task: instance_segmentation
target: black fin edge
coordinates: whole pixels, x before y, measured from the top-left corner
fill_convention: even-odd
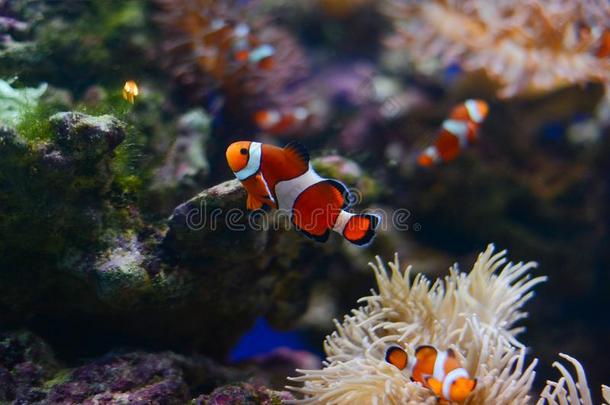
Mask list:
[[[296,152],[298,156],[299,156],[308,164],[310,161],[310,157],[309,153],[307,149],[304,145],[299,142],[295,141],[291,141],[283,148],[286,149],[290,149]]]
[[[325,179],[324,182],[328,183],[336,189],[342,194],[343,198],[343,203],[341,209],[345,209],[349,208],[352,204],[351,203],[351,194],[349,190],[346,185],[339,181],[334,179]]]

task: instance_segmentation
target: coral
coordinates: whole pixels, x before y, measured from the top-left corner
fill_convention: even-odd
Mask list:
[[[39,98],[44,94],[47,89],[46,83],[41,84],[36,88],[20,88],[22,89],[13,88],[10,83],[4,80],[0,80],[0,121],[3,125],[14,126],[20,122],[21,118],[25,111],[35,106]]]
[[[290,34],[284,30],[259,20],[252,23],[247,21],[246,16],[256,14],[236,1],[198,0],[182,0],[178,2],[163,0],[157,0],[161,10],[158,15],[158,19],[165,33],[166,38],[163,48],[168,68],[179,83],[189,89],[188,94],[194,100],[200,100],[218,89],[226,99],[226,104],[229,110],[250,114],[260,107],[277,106],[276,97],[303,80],[307,71],[307,64],[300,48]],[[242,62],[235,58],[233,48],[233,31],[246,26],[251,36],[258,44],[269,45],[273,48],[273,65],[269,68],[263,69],[246,61]],[[225,25],[217,27],[220,22]]]
[[[482,0],[455,1],[451,0],[422,1],[414,0],[390,0],[390,9],[400,35],[407,45],[410,54],[420,69],[435,70],[456,63],[469,72],[482,70],[500,85],[499,93],[501,97],[539,94],[572,84],[583,84],[591,81],[610,85],[610,62],[607,57],[596,57],[610,13],[606,3],[586,0],[576,2],[563,0],[514,2],[510,1],[489,2]]]
[[[127,2],[113,0],[101,2],[84,2],[77,5],[60,2],[49,2],[34,0],[25,2],[13,2],[20,13],[26,16],[31,23],[28,52],[12,52],[12,56],[0,70],[18,74],[21,79],[31,81],[44,80],[53,85],[66,88],[79,93],[92,83],[109,85],[119,87],[130,77],[116,77],[152,69],[150,61],[154,59],[150,50],[154,48],[149,42],[145,27],[144,1],[139,0]],[[108,67],[121,65],[120,70]]]

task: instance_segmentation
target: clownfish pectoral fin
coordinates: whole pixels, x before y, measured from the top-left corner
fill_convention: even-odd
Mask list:
[[[352,216],[348,221],[342,233],[342,234],[349,242],[362,247],[369,245],[373,240],[376,234],[376,231],[380,223],[380,217],[374,214],[358,214]]]
[[[387,349],[385,356],[385,360],[399,369],[403,370],[407,367],[408,363],[408,356],[406,352],[401,348],[397,346],[392,346]]]
[[[264,205],[275,207],[275,200],[263,175],[259,172],[253,177],[251,187],[251,192],[248,193],[247,208],[251,210],[261,209]]]
[[[297,165],[300,171],[305,172],[309,167],[310,156],[307,150],[303,145],[295,141],[291,141],[284,147],[284,151],[290,161]]]
[[[248,210],[257,210],[262,208],[263,206],[263,202],[258,199],[250,194],[248,192],[246,206]]]
[[[437,397],[442,398],[442,382],[432,377],[426,377],[424,382],[427,387],[430,388]]]
[[[421,345],[416,348],[415,353],[416,356],[420,354],[436,354],[437,350],[434,346],[426,345]]]

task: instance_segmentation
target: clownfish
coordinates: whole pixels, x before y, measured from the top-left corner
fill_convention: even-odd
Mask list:
[[[601,35],[600,39],[600,43],[599,47],[596,52],[596,56],[599,58],[605,58],[609,56],[610,56],[610,29],[606,29]]]
[[[412,361],[404,350],[397,346],[391,346],[386,350],[385,360],[401,370],[408,368],[411,374],[411,379],[430,389],[441,401],[449,401],[462,402],[476,387],[477,379],[471,379],[468,372],[462,367],[457,359],[453,350],[441,351],[432,346],[423,345],[416,348],[415,357]]]
[[[265,132],[275,135],[281,135],[291,131],[298,125],[306,120],[310,117],[309,111],[303,107],[296,107],[282,110],[276,109],[265,109],[255,112],[254,116],[254,120],[259,129]]]
[[[299,231],[311,239],[321,242],[327,241],[331,230],[339,233],[353,244],[360,246],[368,245],[373,239],[381,219],[376,215],[367,213],[357,214],[346,211],[350,195],[345,185],[336,180],[323,178],[317,174],[311,166],[308,151],[298,142],[291,142],[283,148],[258,142],[240,141],[231,144],[227,149],[226,156],[230,168],[247,191],[247,208],[253,210],[266,206],[283,210],[289,214],[292,222]]]
[[[135,99],[139,94],[139,89],[135,81],[131,80],[125,82],[122,92],[122,97],[127,101],[132,104],[134,104],[135,100]]]
[[[244,23],[234,24],[219,18],[211,21],[209,36],[221,37],[228,41],[231,52],[232,58],[236,61],[242,64],[249,64],[264,70],[270,70],[274,65],[273,57],[275,53],[275,48],[268,44],[261,44],[251,32],[250,27]],[[208,41],[213,41],[209,37]]]
[[[462,149],[476,142],[478,135],[478,130],[488,114],[489,109],[488,105],[485,101],[479,100],[469,99],[455,107],[448,118],[442,123],[442,127],[438,134],[434,144],[423,151],[417,158],[417,163],[421,166],[428,167],[438,163],[451,161],[457,157]]]

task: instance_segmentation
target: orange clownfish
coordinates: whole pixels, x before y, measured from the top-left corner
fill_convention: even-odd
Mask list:
[[[391,346],[386,351],[385,360],[401,370],[408,368],[411,374],[411,379],[430,389],[442,402],[452,401],[461,402],[475,389],[477,380],[471,379],[468,372],[462,367],[457,359],[453,350],[441,351],[432,346],[419,346],[415,352],[415,359],[411,360],[406,352],[398,346]]]
[[[265,206],[281,209],[290,215],[291,221],[302,234],[321,243],[328,239],[331,230],[339,233],[355,245],[364,246],[371,243],[381,219],[375,214],[356,214],[348,212],[349,193],[345,185],[336,180],[323,178],[316,173],[310,164],[308,151],[297,142],[292,142],[283,148],[256,142],[240,141],[232,144],[227,148],[226,157],[231,169],[247,191],[247,209],[259,209]]]
[[[427,148],[418,156],[417,161],[420,166],[428,167],[441,162],[447,162],[455,159],[463,148],[476,142],[479,128],[486,117],[489,109],[488,105],[485,101],[470,99],[464,102],[453,109],[448,119],[443,122],[442,128],[438,134],[434,145]]]
[[[254,120],[259,129],[265,132],[275,135],[281,135],[289,132],[301,123],[308,119],[310,115],[309,111],[303,107],[296,107],[283,110],[273,109],[266,109],[257,111],[254,115]]]

